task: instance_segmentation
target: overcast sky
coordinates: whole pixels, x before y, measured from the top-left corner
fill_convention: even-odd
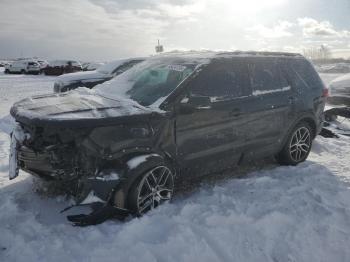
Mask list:
[[[299,52],[304,48],[325,44],[330,47],[334,56],[350,57],[350,0],[181,0],[40,0],[0,0],[0,57],[7,58],[38,56],[49,59],[62,58],[69,58],[104,61],[125,57],[148,55],[154,53],[154,47],[159,38],[167,51],[174,49],[257,50],[294,51]]]

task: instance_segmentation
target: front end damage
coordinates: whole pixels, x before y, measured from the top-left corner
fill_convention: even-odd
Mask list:
[[[127,163],[131,159],[140,155],[152,155],[156,152],[163,156],[170,150],[174,153],[172,126],[170,122],[164,121],[164,115],[142,106],[131,100],[117,100],[83,90],[59,94],[43,95],[25,99],[14,104],[11,110],[11,114],[15,119],[17,124],[12,134],[12,139],[10,165],[11,166],[10,179],[15,178],[18,174],[19,169],[45,180],[60,182],[65,192],[75,198],[76,206],[89,205],[95,210],[89,215],[70,216],[69,220],[78,225],[96,224],[106,219],[112,215],[126,215],[127,211],[127,197],[128,191],[137,177],[149,168],[145,163],[140,164],[142,170],[137,167],[130,168]],[[160,144],[156,142],[163,139],[161,135],[167,135],[167,143]],[[159,161],[153,155],[146,163],[155,165],[154,161]]]
[[[60,212],[64,212],[70,209],[83,206],[88,206],[92,209],[92,213],[84,214],[68,215],[67,219],[75,225],[82,226],[93,225],[101,223],[110,218],[115,217],[113,218],[123,219],[130,213],[126,208],[117,207],[117,203],[116,199],[118,199],[116,188],[121,184],[121,180],[118,175],[118,174],[111,171],[109,174],[105,173],[100,173],[96,176],[86,177],[82,177],[77,181],[79,185],[78,187],[80,190],[79,194],[76,198],[77,200],[76,204],[67,208]],[[124,206],[122,202],[121,206]]]
[[[119,163],[119,170],[117,165],[114,160],[113,170],[106,168],[100,171],[99,167],[109,167],[111,156],[102,153],[103,150],[96,145],[94,149],[92,148],[94,143],[88,136],[92,131],[88,129],[69,129],[61,128],[59,131],[55,128],[29,126],[22,123],[17,123],[11,135],[10,169],[9,178],[13,179],[17,177],[19,173],[19,169],[45,180],[58,184],[64,189],[64,193],[68,194],[74,197],[76,204],[68,208],[74,210],[75,207],[86,206],[90,206],[93,211],[89,214],[80,214],[67,216],[68,220],[75,225],[83,226],[97,224],[102,222],[111,217],[123,218],[130,213],[124,207],[124,194],[116,190],[123,181],[122,174],[125,173],[123,164]],[[116,207],[117,203],[121,207]],[[96,153],[100,151],[101,155]]]

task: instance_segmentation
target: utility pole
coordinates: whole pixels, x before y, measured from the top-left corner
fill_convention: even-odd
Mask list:
[[[156,53],[160,53],[164,51],[164,49],[162,45],[160,45],[160,42],[158,38],[158,44],[155,48]]]

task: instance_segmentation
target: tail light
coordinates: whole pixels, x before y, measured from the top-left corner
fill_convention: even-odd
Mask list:
[[[325,98],[329,97],[329,89],[325,87],[324,88],[322,92],[322,97],[326,97]]]

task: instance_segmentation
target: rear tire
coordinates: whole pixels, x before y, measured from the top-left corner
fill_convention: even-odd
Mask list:
[[[24,69],[22,69],[21,72],[21,74],[25,74],[26,73]]]
[[[170,201],[173,195],[174,189],[174,176],[170,168],[164,165],[160,165],[151,169],[140,177],[134,184],[129,192],[128,199],[128,206],[131,211],[137,216],[141,216],[151,210],[166,202]]]
[[[7,68],[4,72],[5,74],[9,74],[10,73],[8,69]]]
[[[289,134],[285,144],[281,151],[276,158],[279,163],[283,165],[296,165],[306,160],[311,150],[313,134],[312,129],[307,122],[300,122]]]

